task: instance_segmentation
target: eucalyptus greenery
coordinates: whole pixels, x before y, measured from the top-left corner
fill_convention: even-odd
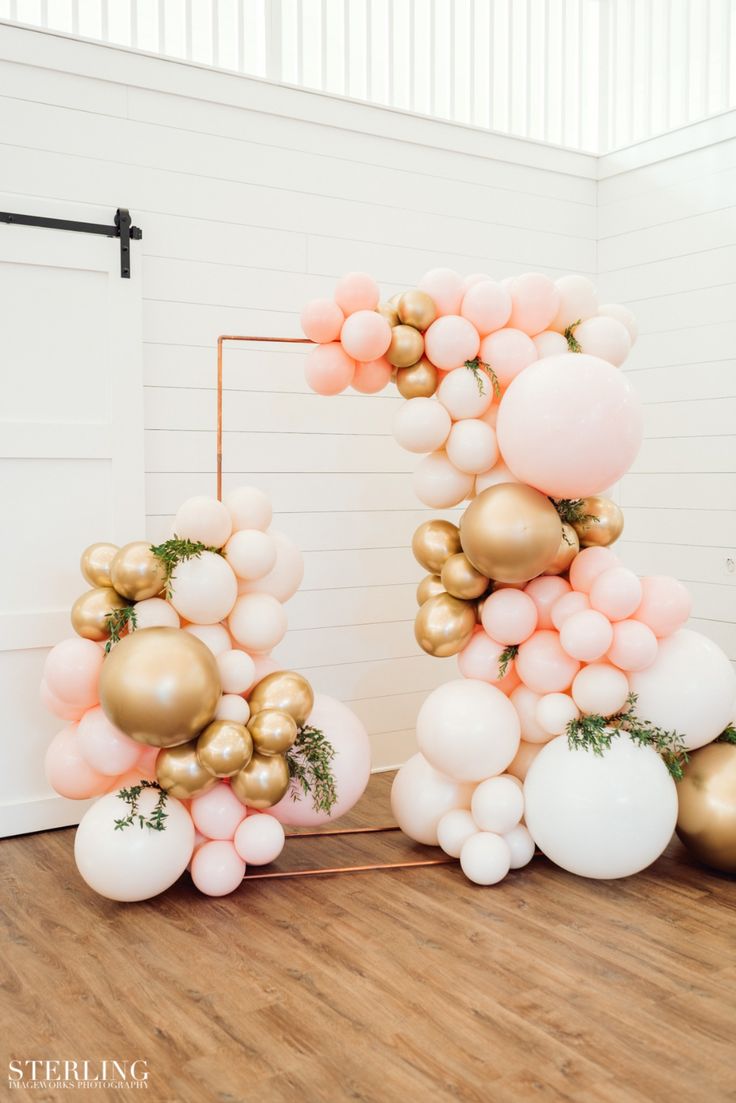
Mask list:
[[[495,397],[500,397],[500,385],[496,374],[490,365],[484,362],[477,356],[474,359],[465,361],[465,366],[473,375],[476,381],[478,388],[479,394],[485,395],[485,379],[486,375],[490,379]]]
[[[313,807],[317,811],[329,813],[337,802],[337,794],[334,776],[330,767],[336,751],[322,731],[309,725],[305,725],[300,728],[296,741],[286,753],[286,759],[292,781],[290,795],[293,800],[298,799],[300,787],[305,796],[311,795]]]
[[[519,649],[519,645],[508,645],[501,653],[498,660],[498,679],[503,678],[507,672],[508,667],[511,661],[518,655]]]
[[[728,725],[724,730],[717,738],[714,742],[721,743],[736,744],[736,726],[732,725]]]
[[[137,785],[119,790],[117,795],[130,806],[130,810],[126,817],[115,820],[115,830],[122,830],[138,822],[140,828],[148,827],[153,830],[162,831],[166,829],[165,820],[168,815],[165,810],[165,806],[168,794],[163,790],[157,782],[141,779]],[[139,810],[139,799],[144,789],[150,789],[157,790],[159,795],[157,802],[150,814],[146,817]]]
[[[549,499],[555,507],[562,522],[571,525],[590,523],[598,523],[599,519],[596,515],[585,512],[584,499],[555,499],[550,497]]]
[[[591,750],[600,757],[611,747],[612,739],[624,731],[637,744],[651,747],[661,756],[675,782],[683,778],[683,767],[688,761],[683,736],[675,731],[666,731],[637,716],[635,710],[638,695],[629,693],[623,710],[607,718],[597,714],[585,715],[568,723],[566,731],[569,748]]]
[[[152,553],[163,565],[165,573],[165,590],[167,599],[171,599],[172,595],[171,583],[175,576],[175,570],[179,563],[194,558],[199,558],[203,552],[207,551],[222,555],[222,549],[208,546],[202,543],[180,538],[175,533],[172,538],[158,545],[152,545],[150,549]]]
[[[578,320],[570,324],[564,331],[564,336],[567,342],[569,351],[573,353],[582,353],[582,347],[574,334],[575,329],[581,324],[581,319]]]
[[[137,626],[135,607],[130,605],[119,609],[114,609],[106,618],[108,630],[108,639],[105,646],[105,654],[109,654],[113,646],[118,643],[125,633],[134,631]]]

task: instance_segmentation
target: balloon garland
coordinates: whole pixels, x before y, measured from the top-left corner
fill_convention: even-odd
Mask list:
[[[578,274],[552,280],[536,272],[497,282],[481,272],[467,277],[442,267],[426,273],[415,288],[379,303],[379,286],[365,273],[352,273],[339,280],[332,300],[314,300],[302,311],[302,330],[315,344],[306,357],[306,381],[319,395],[336,395],[348,387],[372,395],[393,382],[405,401],[394,418],[394,437],[402,447],[421,456],[413,476],[414,491],[423,505],[442,510],[468,502],[458,526],[445,519],[427,520],[414,532],[412,551],[426,573],[417,586],[416,640],[426,653],[441,658],[456,655],[461,677],[431,692],[416,719],[419,751],[397,772],[391,805],[399,824],[411,838],[457,857],[470,881],[491,885],[531,860],[536,844],[555,864],[585,877],[622,877],[643,869],[661,855],[675,830],[696,856],[719,869],[736,869],[736,754],[734,722],[736,680],[727,658],[711,640],[684,627],[692,607],[687,589],[673,577],[636,577],[610,549],[623,531],[623,511],[603,493],[632,466],[644,430],[639,400],[620,368],[637,336],[636,319],[623,305],[599,305],[594,285]]]
[[[120,547],[97,542],[82,553],[80,570],[91,588],[74,603],[70,619],[77,635],[56,645],[47,656],[40,693],[46,708],[68,724],[49,745],[45,763],[48,781],[60,795],[73,799],[99,798],[82,817],[75,841],[75,859],[82,877],[96,892],[115,900],[142,900],[168,889],[188,867],[197,889],[212,897],[232,892],[241,884],[247,864],[264,865],[278,857],[285,843],[284,824],[314,826],[344,814],[363,794],[370,772],[370,740],[356,716],[340,702],[314,693],[309,681],[296,671],[282,671],[269,654],[285,635],[288,620],[283,606],[297,590],[303,575],[302,555],[286,536],[270,529],[272,511],[269,499],[256,488],[240,487],[221,501],[202,496],[186,500],[177,513],[171,538],[156,546],[140,541]]]

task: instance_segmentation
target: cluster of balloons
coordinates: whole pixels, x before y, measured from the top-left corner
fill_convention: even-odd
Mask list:
[[[75,855],[81,875],[96,891],[118,901],[143,899],[167,889],[189,865],[195,886],[210,896],[233,891],[243,879],[246,863],[261,864],[276,858],[284,842],[283,823],[305,826],[329,820],[348,811],[364,791],[370,771],[369,740],[359,720],[340,702],[315,695],[308,681],[297,672],[280,670],[270,653],[286,632],[285,603],[297,590],[303,574],[302,556],[290,539],[270,529],[272,513],[269,498],[256,488],[241,487],[219,501],[205,497],[190,498],[177,512],[171,539],[160,546],[95,544],[82,554],[82,572],[99,590],[119,595],[129,612],[112,632],[117,604],[95,623],[72,616],[78,635],[59,643],[47,656],[41,690],[43,702],[68,725],[52,740],[46,755],[46,775],[55,791],[71,799],[101,798],[85,813],[76,836]],[[310,776],[301,739],[306,731],[319,738],[332,783],[329,805],[292,777],[291,754],[300,758],[302,779]]]

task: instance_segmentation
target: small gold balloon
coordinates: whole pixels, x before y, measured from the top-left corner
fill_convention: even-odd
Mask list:
[[[283,754],[294,744],[298,734],[298,727],[292,716],[283,710],[267,709],[258,713],[249,720],[248,727],[255,749],[258,753],[266,755]]]
[[[433,323],[437,316],[435,303],[427,293],[419,290],[409,290],[402,295],[398,305],[398,315],[401,322],[423,332]]]
[[[424,340],[421,334],[413,327],[401,324],[393,327],[391,341],[386,357],[390,364],[398,368],[404,368],[416,364],[422,356],[424,351]]]
[[[399,318],[397,306],[389,302],[381,303],[376,307],[376,312],[380,314],[389,324],[392,328],[398,324],[399,324]]]
[[[472,600],[481,597],[486,591],[488,584],[488,578],[475,569],[465,555],[461,551],[447,559],[442,568],[441,575],[441,581],[446,591],[454,597],[466,600]]]
[[[519,483],[501,483],[486,489],[476,496],[466,509],[460,523],[460,534],[463,551],[476,569],[488,577],[498,581],[511,583],[527,581],[544,572],[555,558],[560,545],[562,525],[555,507],[545,495],[530,487]]]
[[[418,397],[430,397],[436,392],[439,382],[438,370],[423,356],[417,363],[411,366],[397,370],[396,379],[396,386],[402,396],[407,399]]]
[[[571,525],[564,523],[562,527],[562,535],[556,556],[543,573],[547,575],[560,575],[568,569],[580,549],[577,533]]]
[[[728,873],[736,873],[736,746],[725,742],[711,744],[690,753],[689,761],[684,768],[684,776],[677,786],[679,810],[676,830],[679,838],[696,859],[713,868]]]
[[[159,753],[156,759],[156,777],[160,787],[173,797],[180,799],[187,799],[203,793],[217,784],[217,778],[199,762],[197,755],[195,742],[188,742],[179,746],[166,748]]]
[[[249,732],[244,725],[231,720],[215,720],[204,729],[197,739],[196,750],[198,761],[212,775],[219,778],[231,777],[248,764],[253,753],[253,741]]]
[[[111,568],[111,582],[116,591],[124,597],[134,601],[144,600],[159,595],[166,586],[166,576],[163,564],[152,552],[149,544],[144,541],[136,541],[123,546],[114,557]]]
[[[600,496],[595,496],[582,499],[581,506],[581,513],[590,518],[573,524],[582,548],[593,546],[608,546],[616,541],[621,535],[624,525],[624,518],[623,513],[619,506],[610,499]]]
[[[110,571],[112,562],[119,549],[116,545],[109,543],[95,543],[86,548],[82,554],[80,561],[80,569],[85,580],[93,587],[111,587]]]
[[[420,582],[417,587],[416,596],[417,603],[420,607],[430,598],[446,591],[443,585],[439,574],[432,573],[425,576]]]
[[[102,641],[109,637],[109,627],[108,618],[115,610],[127,607],[128,603],[111,587],[99,587],[83,593],[74,603],[71,610],[71,621],[74,631],[84,638],[95,641]]]
[[[268,675],[255,685],[249,696],[248,701],[252,717],[265,710],[279,710],[288,713],[299,727],[305,724],[312,710],[314,703],[314,695],[310,684],[302,675],[292,671],[280,671]]]
[[[458,527],[450,522],[438,519],[424,522],[416,530],[412,539],[412,550],[416,560],[426,570],[434,574],[439,574],[444,564],[449,557],[461,551],[460,534]]]
[[[255,752],[247,766],[236,774],[231,781],[232,790],[241,802],[251,808],[262,809],[272,807],[286,794],[290,783],[289,769],[285,757],[281,755],[265,755]]]
[[[423,604],[416,615],[415,624],[415,632],[416,640],[425,652],[436,657],[446,657],[456,654],[462,650],[473,634],[476,624],[476,615],[473,603],[467,602],[443,593],[431,598]]]

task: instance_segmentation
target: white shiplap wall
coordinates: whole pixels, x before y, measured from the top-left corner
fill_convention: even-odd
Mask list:
[[[641,334],[626,367],[646,404],[646,439],[633,470],[621,483],[621,500],[626,516],[625,535],[619,546],[627,564],[640,573],[672,573],[686,582],[694,597],[693,626],[715,639],[736,662],[736,111],[600,159],[598,281],[603,300],[625,302],[637,315]]]
[[[596,249],[595,158],[105,47],[0,24],[0,150],[3,202],[9,209],[104,221],[118,205],[128,206],[145,234],[132,259],[143,268],[148,538],[165,536],[177,505],[190,494],[214,491],[215,341],[219,333],[299,334],[298,313],[307,299],[330,292],[338,275],[359,267],[374,273],[388,296],[439,263],[501,276],[528,270],[594,273]],[[288,606],[290,630],[277,658],[306,672],[317,689],[349,701],[369,727],[377,766],[402,761],[412,746],[414,718],[426,690],[456,674],[455,664],[421,655],[413,638],[414,588],[421,573],[408,550],[412,531],[430,512],[418,509],[409,482],[410,459],[393,441],[389,429],[399,398],[348,394],[328,400],[306,392],[299,351],[229,346],[226,353],[226,486],[252,480],[273,495],[277,526],[293,537],[306,554],[304,586]]]

